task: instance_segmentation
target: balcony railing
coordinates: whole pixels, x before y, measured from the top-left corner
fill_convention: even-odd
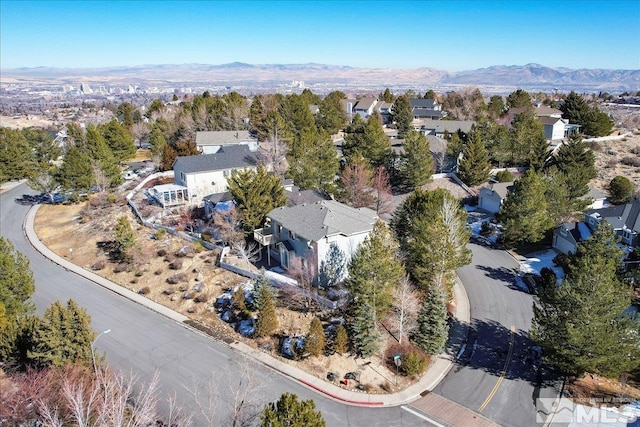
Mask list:
[[[276,241],[274,236],[271,231],[270,227],[265,227],[254,230],[254,240],[258,242],[261,246],[267,246]]]

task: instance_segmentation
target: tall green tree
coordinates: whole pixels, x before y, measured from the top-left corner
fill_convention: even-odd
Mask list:
[[[589,239],[579,244],[575,255],[569,255],[569,268],[564,284],[547,286],[540,295],[539,303],[534,305],[534,316],[532,324],[531,337],[543,348],[546,360],[571,375],[580,375],[586,372],[595,373],[608,377],[615,378],[640,366],[640,339],[637,322],[624,314],[630,303],[630,290],[617,278],[622,252],[617,246],[618,239],[609,225],[603,222]]]
[[[565,175],[560,173],[555,167],[547,170],[543,176],[546,188],[545,195],[548,205],[548,214],[552,224],[555,226],[571,220],[577,212],[581,212],[586,206],[587,202],[583,199],[572,199],[570,195]]]
[[[306,337],[304,343],[305,350],[312,356],[316,357],[322,355],[324,352],[326,344],[326,339],[324,331],[320,319],[314,317],[311,322],[309,332]]]
[[[269,405],[266,405],[260,415],[260,427],[324,427],[326,424],[320,411],[316,411],[314,401],[310,399],[303,401],[299,401],[297,395],[290,393],[283,393],[278,401]]]
[[[351,294],[360,304],[367,303],[372,309],[374,325],[382,318],[391,305],[393,288],[404,274],[404,269],[398,257],[398,245],[387,226],[379,220],[362,244],[358,246],[348,265],[349,276],[345,283]]]
[[[339,162],[336,150],[330,137],[327,133],[320,133],[314,128],[305,128],[290,142],[287,157],[289,165],[287,176],[303,189],[319,189],[331,194],[335,193],[335,181],[339,168]]]
[[[488,105],[488,111],[491,117],[496,118],[500,117],[504,114],[506,110],[506,106],[503,97],[499,95],[494,95],[490,97]]]
[[[62,154],[62,149],[54,139],[54,138],[47,130],[26,128],[21,130],[30,147],[33,155],[32,158],[39,170],[50,168],[52,162],[56,161]]]
[[[121,171],[118,162],[103,137],[93,125],[88,125],[86,133],[84,147],[85,152],[91,159],[94,166],[94,175],[97,185],[98,177],[95,169],[107,180],[104,184],[110,187],[115,187],[123,182]]]
[[[384,92],[381,94],[380,99],[384,102],[388,103],[392,103],[394,99],[393,93],[391,92],[389,88],[385,88]]]
[[[316,117],[316,123],[319,130],[324,131],[331,135],[336,134],[347,125],[347,117],[345,109],[342,106],[342,100],[346,98],[346,96],[343,92],[335,91],[328,94],[319,104],[319,111]]]
[[[267,213],[276,207],[285,206],[287,201],[281,179],[276,176],[269,174],[264,166],[259,165],[257,171],[248,169],[241,171],[233,170],[228,183],[229,191],[233,198],[244,219],[244,228],[246,232],[251,232],[262,225]]]
[[[410,187],[414,188],[418,188],[430,181],[433,173],[433,158],[430,151],[430,146],[429,142],[423,134],[413,130],[407,133],[404,144],[405,150],[405,164],[407,180]]]
[[[356,354],[364,358],[370,357],[377,353],[381,347],[381,335],[377,328],[377,323],[374,314],[375,310],[365,299],[364,301],[356,297],[350,306],[350,313],[348,325],[349,329],[349,333],[353,349]]]
[[[102,135],[116,160],[117,162],[128,160],[135,155],[136,151],[134,140],[126,126],[121,124],[117,120],[113,120],[105,124],[99,125],[98,129]]]
[[[33,174],[36,165],[33,159],[31,148],[28,141],[20,130],[16,130],[4,127],[0,127],[0,182],[27,178]]]
[[[532,105],[532,100],[530,94],[526,91],[522,89],[518,89],[508,95],[506,104],[509,109],[514,108],[527,107]]]
[[[632,182],[627,178],[623,176],[615,176],[610,182],[609,187],[610,199],[611,203],[616,204],[624,204],[629,202],[633,198],[634,192],[634,186]]]
[[[413,128],[412,124],[413,120],[413,113],[409,99],[407,95],[401,95],[395,99],[392,109],[392,113],[393,121],[398,132],[398,138],[405,138],[408,132]]]
[[[20,315],[33,312],[33,306],[29,301],[35,290],[34,280],[28,260],[23,254],[16,250],[12,243],[0,235],[0,303],[4,308],[4,315],[8,318],[13,318]]]
[[[510,134],[511,138],[513,138],[516,149],[520,157],[519,161],[527,164],[536,170],[540,172],[551,156],[551,150],[549,144],[546,140],[544,133],[544,127],[538,118],[534,115],[533,110],[516,115],[512,123],[513,127]]]
[[[258,316],[255,327],[255,335],[258,337],[267,337],[272,335],[278,329],[278,321],[274,299],[269,287],[264,286],[259,289],[260,293],[257,295],[257,299],[259,308]]]
[[[542,178],[531,169],[526,172],[524,176],[514,182],[513,189],[507,197],[500,210],[498,217],[504,228],[504,240],[510,245],[539,242],[545,235],[546,231],[554,225],[549,217],[548,204],[545,195],[546,187]]]
[[[62,164],[58,170],[56,180],[66,189],[78,191],[86,191],[92,187],[95,181],[90,157],[79,148],[75,146],[69,149],[65,155]]]
[[[417,285],[424,290],[433,285],[443,289],[452,289],[453,272],[470,262],[470,253],[466,246],[470,237],[466,225],[467,214],[460,206],[459,202],[447,191],[439,189],[434,191],[417,191],[411,194],[395,212],[391,221],[391,225],[397,237],[409,271]]]
[[[433,285],[428,287],[422,306],[418,314],[417,327],[412,334],[411,339],[418,347],[429,354],[434,355],[442,353],[445,348],[448,335],[447,312],[444,292],[438,287]]]
[[[256,95],[253,99],[250,106],[249,111],[249,127],[251,131],[255,133],[255,134],[260,142],[266,140],[268,133],[268,127],[266,123],[266,113],[263,106],[263,99],[262,95]]]
[[[560,147],[550,163],[550,166],[554,166],[565,175],[571,199],[577,199],[587,194],[589,190],[589,181],[597,176],[597,171],[595,167],[595,155],[588,147],[579,135],[572,135],[569,140]]]
[[[96,336],[90,326],[91,319],[84,309],[78,306],[74,300],[70,299],[65,306],[57,300],[45,312],[39,327],[36,331],[34,339],[35,343],[34,348],[27,354],[36,366],[41,367],[55,366],[59,367],[71,364],[83,364],[88,365],[92,363],[91,345]]]
[[[348,345],[349,341],[347,332],[344,326],[339,325],[336,330],[336,334],[333,343],[333,348],[335,352],[339,354],[345,354],[348,350]]]
[[[592,109],[588,116],[588,120],[581,129],[584,134],[590,135],[596,137],[601,137],[610,135],[613,128],[614,123],[608,114],[599,110],[597,106],[592,108]]]
[[[563,118],[568,119],[569,123],[583,125],[588,122],[591,110],[588,104],[583,97],[574,91],[571,91],[565,98],[563,103],[560,106]]]
[[[488,181],[490,176],[491,166],[489,159],[489,154],[485,146],[478,133],[472,131],[469,142],[464,147],[461,158],[458,164],[458,174],[461,180],[466,184],[470,186],[475,186]]]

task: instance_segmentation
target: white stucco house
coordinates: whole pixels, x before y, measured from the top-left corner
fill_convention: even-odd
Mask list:
[[[483,187],[479,190],[478,207],[494,214],[500,211],[502,204],[513,187],[513,182],[507,182],[503,183],[493,183]]]
[[[217,153],[178,157],[173,164],[174,178],[174,185],[186,187],[189,199],[189,204],[199,205],[207,195],[223,193],[228,189],[227,181],[233,170],[243,170],[248,169],[257,170],[257,156],[255,152],[251,151],[248,145],[228,145],[220,148]]]
[[[323,200],[314,203],[276,208],[267,214],[267,220],[264,227],[254,231],[254,239],[266,250],[269,263],[276,261],[285,268],[289,268],[291,260],[296,256],[304,259],[319,269],[332,245],[336,245],[346,256],[348,262],[358,246],[362,243],[372,230],[378,218],[377,214],[373,210],[366,208],[353,208],[333,200]]]

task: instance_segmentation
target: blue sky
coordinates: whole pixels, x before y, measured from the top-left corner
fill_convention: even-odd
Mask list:
[[[537,63],[550,67],[640,69],[640,0],[614,1],[487,1],[337,1],[293,2],[253,1],[249,2],[219,1],[35,1],[0,0],[0,67],[5,68],[45,66],[83,68],[90,67],[193,63],[220,64],[238,61],[254,64],[286,64],[311,62],[361,67],[410,68],[429,67],[450,71],[468,70],[495,65],[519,65]]]

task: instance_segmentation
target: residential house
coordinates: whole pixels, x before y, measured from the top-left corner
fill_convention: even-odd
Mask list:
[[[599,209],[592,209],[585,212],[584,221],[574,224],[563,224],[555,228],[553,232],[553,248],[563,253],[573,253],[577,249],[577,245],[582,241],[590,237],[592,232],[604,221],[611,225],[617,236],[619,236],[622,244],[632,247],[638,246],[640,231],[640,201],[635,201],[627,204],[606,207]]]
[[[392,121],[393,115],[392,111],[393,103],[387,102],[377,102],[374,107],[374,111],[378,112],[382,118],[382,125],[390,124]]]
[[[479,192],[478,207],[492,213],[498,213],[503,203],[506,199],[513,186],[513,182],[505,182],[503,183],[492,183],[481,188]]]
[[[510,109],[506,116],[507,126],[510,126],[516,116],[528,111],[532,111],[535,116],[542,123],[544,130],[545,138],[551,142],[552,148],[557,148],[561,142],[572,134],[578,131],[580,125],[570,124],[568,119],[562,119],[562,111],[543,105],[535,107],[519,107]]]
[[[409,100],[414,118],[414,120],[430,119],[437,120],[441,119],[442,117],[446,116],[446,112],[442,111],[441,106],[436,100],[432,99],[414,98],[409,99]]]
[[[553,236],[552,247],[562,253],[566,254],[575,252],[579,243],[591,237],[591,231],[585,223],[581,222],[576,222],[574,223],[564,223],[554,229]]]
[[[267,219],[264,227],[254,231],[254,239],[266,250],[269,266],[274,260],[285,268],[289,268],[294,257],[300,257],[319,271],[323,261],[332,245],[336,245],[346,256],[348,261],[357,248],[369,234],[378,218],[376,213],[372,210],[367,208],[353,208],[333,200],[322,200],[314,203],[276,208],[267,214]]]
[[[375,97],[364,97],[357,101],[357,102],[353,108],[353,113],[361,116],[361,118],[366,119],[371,116],[375,110],[374,109],[375,105],[378,103],[378,99]]]
[[[241,170],[248,169],[257,170],[257,158],[256,153],[252,152],[248,145],[231,145],[220,147],[217,153],[178,157],[173,164],[174,176],[174,184],[187,188],[190,204],[200,204],[204,197],[213,194],[224,193],[228,187],[227,181],[233,170]]]
[[[195,142],[198,149],[204,154],[213,154],[219,151],[222,147],[232,145],[247,145],[253,153],[258,150],[259,144],[258,140],[252,136],[249,131],[243,130],[237,131],[201,131],[196,133],[196,138]]]
[[[475,121],[445,120],[440,120],[426,119],[414,122],[417,131],[418,130],[426,135],[434,135],[441,138],[445,137],[445,134],[452,134],[460,131],[466,134],[470,132],[472,127],[475,123]]]

